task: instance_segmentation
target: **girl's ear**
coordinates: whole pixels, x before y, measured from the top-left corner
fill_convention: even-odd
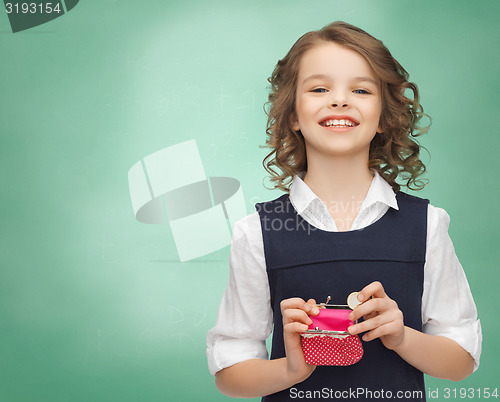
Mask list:
[[[300,129],[299,123],[298,120],[296,113],[297,112],[293,112],[290,117],[290,121],[292,130],[295,131],[299,131]]]
[[[384,129],[383,131],[382,123],[383,122],[379,121],[379,125],[377,129],[377,133],[383,133]]]

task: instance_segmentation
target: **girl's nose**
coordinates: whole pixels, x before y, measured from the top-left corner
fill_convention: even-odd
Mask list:
[[[332,103],[331,104],[332,107],[342,107],[344,108],[349,106],[348,103],[346,96],[338,92],[334,94],[331,100]]]

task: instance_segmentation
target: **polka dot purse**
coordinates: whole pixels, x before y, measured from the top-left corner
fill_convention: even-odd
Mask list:
[[[309,329],[301,334],[301,342],[306,362],[312,365],[335,366],[345,366],[354,364],[362,358],[363,354],[363,348],[358,335],[351,335],[346,329],[355,323],[348,318],[351,310],[348,305],[328,305],[329,297],[326,303],[319,304],[320,312],[317,316],[310,316],[313,322],[309,325]],[[351,294],[348,299],[350,302]]]

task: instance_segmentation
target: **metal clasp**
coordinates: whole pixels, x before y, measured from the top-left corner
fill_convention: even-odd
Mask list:
[[[350,308],[346,303],[346,305],[328,304],[328,303],[331,299],[331,296],[328,296],[326,302],[326,303],[321,303],[316,305],[319,307],[321,307],[333,309],[341,309]]]
[[[309,330],[304,331],[304,333],[309,334],[313,334],[332,335],[350,335],[350,333],[346,331],[345,331],[323,330],[316,326],[314,330]]]

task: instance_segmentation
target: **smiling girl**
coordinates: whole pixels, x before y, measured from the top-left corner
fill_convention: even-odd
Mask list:
[[[218,389],[229,397],[262,397],[266,401],[282,401],[311,396],[321,399],[352,399],[354,390],[357,400],[392,399],[404,392],[406,400],[425,400],[424,374],[459,381],[478,368],[481,346],[481,331],[475,305],[465,275],[448,234],[449,217],[443,209],[430,205],[428,200],[402,193],[396,179],[402,178],[410,189],[422,189],[424,184],[418,177],[426,170],[419,157],[420,147],[413,138],[428,130],[417,125],[423,114],[416,85],[408,81],[408,74],[381,42],[357,27],[341,22],[335,22],[318,31],[310,32],[301,37],[276,67],[270,80],[267,144],[272,150],[263,162],[277,187],[286,193],[274,200],[257,204],[257,211],[234,224],[231,247],[229,283],[222,300],[216,325],[207,335],[209,370],[215,375]],[[351,291],[359,291],[358,300],[363,303],[352,311],[350,318],[358,323],[349,327],[349,333],[362,335],[364,355],[358,363],[348,366],[313,366],[305,362],[300,336],[319,312],[316,300],[324,301],[331,294],[333,304],[343,304]],[[271,354],[269,361],[265,341],[273,331]],[[410,99],[405,90],[414,93]]]

